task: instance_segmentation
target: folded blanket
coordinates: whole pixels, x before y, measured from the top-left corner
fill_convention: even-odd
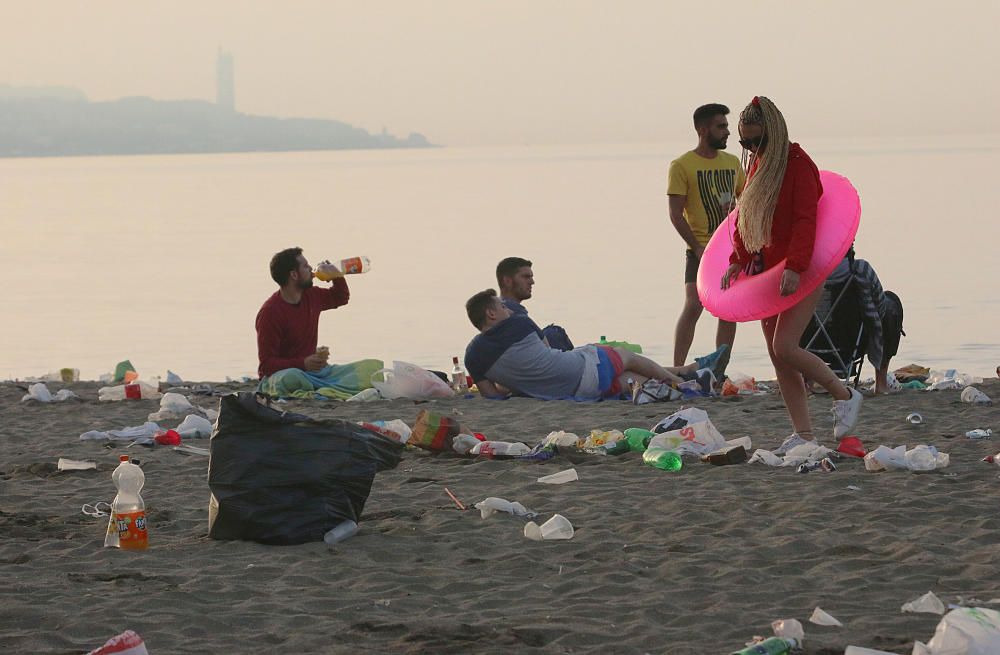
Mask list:
[[[257,390],[269,396],[278,398],[325,399],[345,400],[370,387],[372,375],[384,367],[382,360],[372,359],[365,359],[341,365],[330,365],[318,371],[310,372],[292,368],[279,371],[260,380]]]

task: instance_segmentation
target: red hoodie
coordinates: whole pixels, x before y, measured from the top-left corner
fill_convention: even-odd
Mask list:
[[[817,166],[796,142],[789,146],[788,162],[774,214],[770,243],[762,251],[764,269],[770,268],[787,257],[785,268],[801,274],[808,267],[812,256],[815,240],[817,205],[823,191]],[[748,252],[737,229],[735,233],[734,251],[729,262],[747,267],[751,262],[754,256]],[[748,183],[756,173],[760,159],[754,161],[748,176]]]
[[[259,377],[269,376],[278,371],[288,368],[304,369],[304,358],[316,352],[318,340],[318,325],[321,312],[347,304],[349,300],[349,289],[345,278],[336,278],[330,288],[311,287],[303,291],[302,298],[298,304],[288,304],[277,291],[261,307],[256,318],[259,365],[258,372]]]

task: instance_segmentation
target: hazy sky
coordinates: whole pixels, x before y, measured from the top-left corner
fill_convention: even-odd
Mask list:
[[[463,0],[412,1],[178,0],[151,3],[114,0],[6,0],[0,12],[0,84],[77,86],[94,101],[141,94],[161,99],[215,98],[215,58],[219,46],[235,55],[237,108],[247,113],[335,118],[375,131],[385,125],[392,133],[422,132],[434,142],[452,145],[642,141],[684,138],[690,134],[690,114],[696,105],[719,100],[738,110],[755,94],[769,95],[785,113],[793,136],[865,136],[995,132],[1000,99],[1000,1],[893,0],[715,2],[543,0],[490,2]]]

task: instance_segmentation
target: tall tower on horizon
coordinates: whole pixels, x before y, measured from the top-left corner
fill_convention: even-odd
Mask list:
[[[216,104],[221,108],[231,111],[235,111],[234,64],[232,54],[225,52],[219,47],[217,58],[217,77]]]

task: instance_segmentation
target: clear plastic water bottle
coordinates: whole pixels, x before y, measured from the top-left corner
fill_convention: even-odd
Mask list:
[[[794,639],[778,637],[771,637],[759,643],[747,647],[739,651],[735,651],[730,655],[786,655],[790,653],[799,646],[798,640]]]
[[[643,462],[658,469],[669,471],[679,471],[682,467],[682,463],[681,456],[675,451],[657,448],[649,448],[643,454]]]
[[[515,457],[525,455],[532,451],[525,443],[516,442],[488,441],[482,441],[475,445],[469,452],[473,455],[491,458],[500,457]]]
[[[140,493],[144,483],[144,473],[139,466],[130,462],[128,455],[121,455],[119,465],[111,475],[118,492],[112,504],[111,516],[105,542],[105,547],[118,547],[124,550],[140,550],[148,548],[148,535],[144,502]]]
[[[451,385],[456,394],[463,395],[468,392],[469,389],[467,377],[465,369],[459,364],[459,359],[456,355],[453,359],[453,367],[451,373]]]

